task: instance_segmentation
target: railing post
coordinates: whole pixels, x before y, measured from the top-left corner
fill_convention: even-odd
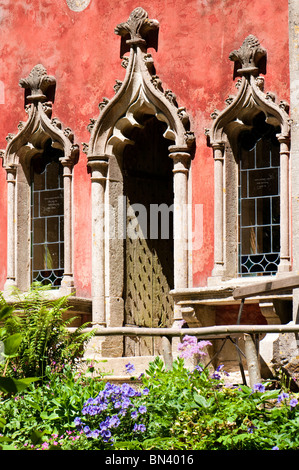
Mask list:
[[[162,336],[162,352],[164,361],[166,368],[166,369],[171,370],[172,368],[173,361],[172,350],[172,337],[170,336]]]
[[[262,379],[261,378],[259,365],[257,352],[255,344],[253,338],[251,334],[246,334],[245,332],[244,336],[245,348],[245,354],[246,358],[249,377],[250,387],[252,388],[256,383],[261,383]]]

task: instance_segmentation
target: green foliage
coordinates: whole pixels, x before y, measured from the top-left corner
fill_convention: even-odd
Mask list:
[[[106,448],[124,450],[242,450],[299,449],[299,394],[290,393],[284,383],[282,389],[273,388],[271,383],[259,384],[253,389],[243,385],[235,387],[225,385],[223,371],[210,375],[209,371],[197,366],[192,372],[186,368],[183,359],[176,359],[171,370],[166,369],[162,360],[158,357],[150,364],[139,385],[134,382],[122,385],[121,409],[114,399],[119,390],[100,376],[77,373],[71,362],[62,366],[62,359],[74,356],[57,347],[63,358],[51,363],[49,358],[57,358],[52,353],[55,344],[49,340],[48,358],[42,353],[44,371],[43,380],[34,382],[28,377],[26,384],[15,377],[0,377],[0,386],[10,390],[10,394],[0,396],[0,449],[89,450]],[[22,338],[25,332],[8,328],[6,321],[12,318],[7,310],[5,316],[5,340],[11,335],[21,334]],[[143,410],[140,419],[143,429],[136,434],[135,427],[136,412],[142,406]],[[12,339],[6,353],[11,352],[13,362],[18,356],[19,350]],[[99,436],[104,420],[112,436],[101,441]],[[108,405],[93,414],[93,408],[103,404]],[[116,426],[116,415],[126,410],[126,414],[118,415],[120,424]],[[29,345],[30,337],[23,343]],[[113,428],[107,423],[113,421]],[[52,308],[48,304],[45,311]],[[132,385],[136,390],[136,395],[132,390]]]
[[[45,294],[49,287],[34,283],[28,293],[22,294],[16,291],[16,304],[12,307],[6,305],[2,296],[2,319],[5,320],[0,336],[8,352],[4,352],[15,359],[10,362],[10,376],[18,377],[43,376],[46,366],[54,362],[61,365],[67,362],[74,362],[83,350],[84,346],[93,333],[83,333],[84,324],[73,332],[69,333],[68,328],[76,317],[64,320],[64,315],[68,309],[67,303],[68,295],[58,299],[51,300]]]
[[[45,373],[45,379],[43,384],[32,383],[25,392],[18,394],[12,398],[8,398],[2,401],[0,411],[0,427],[2,421],[2,429],[0,431],[6,438],[10,438],[17,448],[29,447],[32,445],[36,445],[48,439],[53,433],[62,436],[67,430],[71,431],[75,430],[74,420],[82,408],[85,401],[90,397],[98,393],[104,386],[103,381],[98,378],[94,378],[74,372],[72,366],[66,365],[63,369],[47,366]]]

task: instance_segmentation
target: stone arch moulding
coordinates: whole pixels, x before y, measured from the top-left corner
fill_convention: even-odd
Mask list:
[[[266,56],[266,50],[261,47],[258,39],[250,34],[239,49],[230,53],[229,59],[235,62],[236,75],[239,76],[236,85],[238,91],[236,96],[229,96],[226,101],[227,107],[222,111],[215,110],[211,115],[213,122],[211,129],[207,129],[208,145],[212,147],[214,156],[215,204],[214,225],[215,229],[214,250],[214,267],[210,281],[212,283],[227,279],[234,276],[229,274],[228,259],[236,259],[236,234],[232,244],[235,248],[231,249],[226,241],[230,233],[237,233],[235,229],[229,226],[232,219],[226,213],[229,202],[227,198],[225,185],[227,168],[227,147],[234,153],[239,133],[244,130],[251,130],[253,119],[259,112],[263,112],[267,123],[274,126],[280,127],[280,133],[276,135],[280,145],[280,241],[280,263],[278,269],[278,274],[290,271],[291,267],[290,244],[289,240],[290,236],[289,170],[290,136],[290,121],[288,113],[289,107],[288,102],[281,100],[278,104],[273,93],[264,91],[264,78],[259,74],[264,72],[263,66]]]
[[[130,137],[133,129],[143,126],[144,115],[150,115],[165,123],[164,137],[172,141],[173,145],[169,146],[169,156],[173,161],[174,199],[174,220],[174,234],[182,233],[181,237],[174,235],[174,288],[187,287],[188,279],[188,226],[183,223],[180,210],[188,201],[188,177],[191,161],[194,155],[195,137],[190,128],[190,122],[185,108],[178,107],[174,93],[170,90],[164,91],[160,80],[156,73],[152,55],[146,51],[150,47],[157,49],[157,40],[159,25],[158,21],[149,19],[146,11],[137,7],[131,14],[127,22],[119,24],[114,32],[121,36],[121,49],[122,65],[127,71],[123,82],[116,80],[115,95],[110,101],[106,97],[99,106],[101,115],[96,119],[91,119],[88,127],[91,133],[89,144],[85,146],[92,185],[92,245],[93,255],[92,276],[93,322],[100,325],[115,324],[109,313],[117,307],[113,306],[113,297],[121,302],[122,281],[112,269],[113,257],[122,250],[120,242],[109,240],[107,227],[111,226],[108,211],[104,209],[106,203],[114,206],[115,190],[118,195],[122,194],[121,156],[125,146],[134,144]],[[121,271],[122,260],[120,256],[114,267],[117,271]],[[123,52],[129,52],[129,56],[122,56]],[[123,315],[120,310],[119,319]]]
[[[59,159],[63,167],[64,213],[64,272],[60,290],[66,293],[74,292],[72,249],[72,184],[73,167],[77,163],[79,155],[79,147],[74,141],[74,135],[70,127],[63,127],[62,123],[56,118],[52,118],[52,103],[54,96],[56,81],[54,77],[48,75],[43,65],[37,64],[31,71],[28,77],[20,80],[19,85],[25,89],[25,109],[28,115],[28,121],[19,123],[17,135],[9,134],[6,139],[8,143],[6,149],[1,152],[4,167],[7,173],[7,197],[8,201],[7,214],[7,278],[4,290],[8,292],[10,287],[16,286],[22,290],[28,290],[30,283],[30,163],[32,157],[42,155],[46,143],[51,138],[51,146],[62,151],[64,155]]]

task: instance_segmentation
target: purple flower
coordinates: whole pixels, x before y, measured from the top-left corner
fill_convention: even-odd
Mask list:
[[[83,430],[87,437],[91,437],[91,431],[89,427],[90,426],[84,426]]]
[[[74,419],[74,423],[76,427],[81,427],[82,425],[82,423],[81,418],[77,417]]]
[[[132,412],[131,415],[132,419],[137,419],[138,415],[137,411],[136,410]]]
[[[111,427],[115,428],[119,426],[120,422],[120,420],[117,415],[113,415],[110,419],[109,424],[110,429]]]
[[[200,341],[198,342],[196,337],[188,335],[185,335],[182,342],[178,346],[178,351],[180,351],[180,357],[183,358],[191,358],[194,354],[201,355],[206,355],[206,354],[202,349],[207,346],[212,344],[208,341]]]
[[[277,401],[279,403],[285,399],[289,398],[289,394],[284,392],[283,392],[278,396]]]
[[[146,406],[142,405],[143,406],[140,406],[138,410],[140,414],[143,414],[147,412],[147,410]]]
[[[274,450],[279,450],[279,447],[277,446],[275,446],[271,449]]]
[[[148,395],[149,393],[149,389],[148,388],[144,388],[142,391],[143,396],[144,395]]]
[[[254,383],[253,390],[255,392],[261,392],[261,393],[265,392],[265,386],[263,384],[259,383],[255,384]]]
[[[297,406],[298,402],[299,401],[295,398],[293,398],[291,399],[289,404],[291,408],[293,408]]]
[[[129,363],[125,365],[126,369],[127,374],[128,373],[131,373],[135,371],[135,368],[133,364]]]
[[[146,428],[145,425],[141,424],[137,424],[137,422],[134,426],[133,431],[136,432],[145,432]]]

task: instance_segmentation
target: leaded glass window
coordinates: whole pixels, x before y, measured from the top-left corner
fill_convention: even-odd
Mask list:
[[[38,281],[44,284],[51,284],[53,287],[60,286],[63,275],[64,263],[64,214],[63,191],[63,167],[59,160],[61,152],[52,148],[48,144],[43,156],[33,157],[31,161],[31,265],[32,281]]]
[[[258,275],[271,275],[277,272],[280,256],[280,193],[279,182],[280,162],[279,143],[276,137],[278,130],[266,123],[264,114],[262,113],[255,118],[253,130],[243,132],[239,139],[239,262],[239,275],[243,276]]]

